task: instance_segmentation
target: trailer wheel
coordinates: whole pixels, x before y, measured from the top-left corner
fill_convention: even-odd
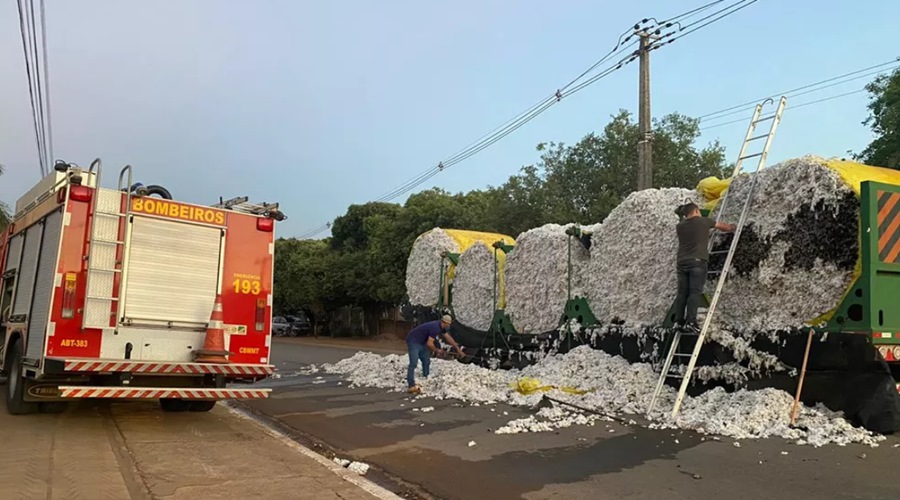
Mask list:
[[[24,401],[25,380],[22,374],[23,358],[22,339],[17,339],[11,346],[8,354],[9,366],[9,375],[7,385],[7,395],[6,400],[8,412],[13,415],[18,415],[34,413],[38,410],[38,404]]]
[[[189,411],[194,412],[208,412],[212,410],[218,402],[214,400],[210,401],[200,400],[198,401],[190,401]]]
[[[188,410],[190,406],[190,401],[188,401],[176,398],[162,398],[158,400],[161,408],[164,412],[183,412]]]

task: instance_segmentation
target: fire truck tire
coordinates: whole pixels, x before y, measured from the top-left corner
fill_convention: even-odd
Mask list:
[[[190,404],[189,411],[194,412],[208,412],[212,410],[216,405],[217,401],[213,400],[214,401],[191,401]]]
[[[188,411],[191,402],[184,400],[176,398],[160,398],[159,402],[161,409],[165,412],[181,412]]]
[[[10,367],[6,400],[8,412],[13,415],[18,415],[34,413],[38,410],[38,404],[24,401],[25,383],[25,378],[21,375],[22,371],[23,352],[21,339],[17,339],[11,346],[8,355],[8,366]]]

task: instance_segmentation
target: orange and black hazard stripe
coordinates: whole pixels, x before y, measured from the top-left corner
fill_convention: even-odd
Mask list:
[[[878,212],[877,217],[879,238],[878,243],[879,258],[882,262],[889,263],[900,263],[900,192],[878,191]]]

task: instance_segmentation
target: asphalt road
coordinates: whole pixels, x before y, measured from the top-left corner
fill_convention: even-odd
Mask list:
[[[603,422],[593,427],[572,427],[555,432],[497,436],[491,431],[511,419],[528,416],[533,410],[502,405],[473,407],[429,398],[412,403],[406,394],[368,388],[349,388],[337,375],[293,375],[294,371],[310,363],[333,362],[353,354],[357,348],[315,345],[312,339],[276,339],[272,357],[283,376],[265,383],[275,389],[271,399],[251,402],[251,408],[293,431],[295,436],[321,444],[323,449],[372,464],[386,486],[401,495],[450,499],[488,498],[575,499],[630,498],[634,499],[721,498],[837,498],[900,499],[900,481],[896,476],[900,461],[900,440],[893,436],[876,448],[857,445],[816,448],[798,445],[779,439],[741,441],[739,449],[729,438],[716,441],[690,432],[658,431]],[[412,412],[413,407],[435,406],[434,413]]]

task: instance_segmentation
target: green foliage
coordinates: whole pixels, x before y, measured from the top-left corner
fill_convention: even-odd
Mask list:
[[[526,166],[500,186],[454,194],[435,188],[411,195],[403,205],[375,202],[350,206],[345,214],[335,219],[330,240],[315,241],[279,240],[276,247],[276,310],[291,311],[303,306],[318,306],[327,310],[351,304],[367,307],[401,303],[404,297],[406,261],[415,238],[434,227],[467,229],[504,233],[515,237],[523,231],[548,223],[594,223],[602,221],[634,188],[636,177],[638,126],[627,111],[619,111],[600,134],[589,134],[573,146],[554,143],[539,143],[540,160],[535,164]],[[725,167],[723,149],[717,142],[698,150],[693,145],[699,135],[697,120],[673,113],[655,122],[654,163],[654,186],[694,187],[701,178],[711,175],[721,176]]]
[[[865,87],[871,96],[868,106],[871,115],[862,123],[871,128],[875,135],[875,139],[859,154],[855,156],[857,160],[869,165],[900,169],[900,68],[889,75],[881,75]]]
[[[627,111],[623,110],[616,114],[600,135],[590,133],[573,146],[553,143],[542,143],[537,147],[542,159],[537,165],[526,167],[503,186],[495,189],[502,201],[509,204],[498,206],[520,221],[502,220],[498,229],[514,229],[514,233],[549,222],[566,223],[570,222],[589,223],[600,222],[633,190],[637,180],[637,146],[640,135],[638,126]],[[717,141],[699,150],[692,146],[699,136],[698,120],[672,113],[654,122],[654,145],[653,149],[654,187],[678,187],[693,188],[704,176],[725,176],[724,149]]]

